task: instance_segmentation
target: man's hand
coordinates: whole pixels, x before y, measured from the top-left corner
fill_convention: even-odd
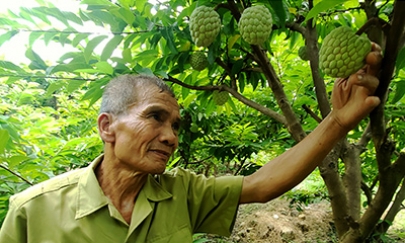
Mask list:
[[[380,70],[381,60],[382,60],[381,49],[377,44],[372,43],[372,50],[366,57],[366,65],[360,70],[346,79],[337,79],[335,82],[332,94],[332,105],[333,109],[331,115],[340,125],[344,129],[348,131],[352,129],[355,126],[380,103],[380,99],[373,95],[380,81],[376,77]]]

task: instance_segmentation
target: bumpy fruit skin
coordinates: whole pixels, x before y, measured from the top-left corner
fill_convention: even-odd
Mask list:
[[[193,11],[190,17],[190,31],[192,39],[197,46],[204,47],[208,47],[215,39],[220,31],[221,26],[221,22],[219,14],[212,8],[205,6],[199,6]]]
[[[216,90],[214,91],[213,92],[213,100],[215,103],[216,104],[220,106],[224,105],[227,101],[229,97],[229,96],[228,92],[224,91],[220,91]]]
[[[258,6],[253,6],[245,9],[242,14],[240,19],[238,25],[242,38],[247,42],[254,45],[259,45],[263,43],[268,39],[272,29],[272,17],[270,12],[265,6],[261,5],[256,5]]]
[[[199,71],[201,71],[207,67],[209,63],[208,64],[208,60],[204,53],[200,52],[196,52],[192,54],[191,53],[190,60],[190,64],[193,69]]]
[[[320,68],[325,74],[335,78],[346,78],[357,71],[364,66],[366,56],[371,50],[371,43],[365,34],[360,36],[355,34],[350,27],[343,26],[335,29],[326,36],[320,50]]]
[[[301,46],[298,51],[298,55],[302,60],[306,61],[310,60],[309,59],[306,46]]]

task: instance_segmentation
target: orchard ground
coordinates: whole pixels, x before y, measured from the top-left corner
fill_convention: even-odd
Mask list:
[[[297,203],[291,204],[291,199],[285,197],[281,197],[268,203],[262,204],[253,204],[243,205],[240,207],[237,219],[233,233],[230,237],[218,237],[203,235],[196,236],[195,243],[215,243],[312,243],[333,243],[338,242],[333,226],[332,214],[329,203],[325,200],[304,206]],[[402,210],[398,215],[395,222],[390,228],[383,242],[392,243],[405,243],[405,210]]]
[[[295,189],[276,199],[264,204],[249,204],[240,206],[233,233],[229,238],[202,235],[196,236],[195,243],[213,242],[224,243],[330,243],[338,242],[333,223],[333,217],[331,207],[319,176],[317,173],[312,173],[308,178]],[[387,243],[405,243],[405,210],[401,210],[397,216],[393,224],[382,242]]]

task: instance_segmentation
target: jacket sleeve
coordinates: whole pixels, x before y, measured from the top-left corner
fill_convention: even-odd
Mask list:
[[[26,215],[24,209],[20,209],[15,203],[13,195],[10,199],[9,209],[5,219],[0,229],[0,243],[27,243],[27,226]]]
[[[188,202],[191,222],[195,233],[208,233],[228,236],[231,234],[235,221],[237,213],[243,178],[242,176],[234,176],[210,177],[206,178],[202,176],[191,176],[190,177],[188,192]]]

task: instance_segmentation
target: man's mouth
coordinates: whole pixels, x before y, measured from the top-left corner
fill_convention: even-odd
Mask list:
[[[151,151],[162,157],[166,157],[164,158],[169,159],[171,155],[171,153],[164,150],[154,149],[151,150]]]

